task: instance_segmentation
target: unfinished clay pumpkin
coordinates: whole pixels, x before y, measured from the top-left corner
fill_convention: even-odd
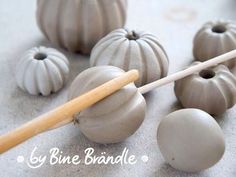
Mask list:
[[[232,22],[228,21],[217,21],[215,22],[209,22],[204,25],[203,26],[197,33],[195,36],[193,44],[193,52],[195,59],[201,61],[205,61],[209,59],[225,53],[230,51],[234,49],[236,49],[236,24]],[[235,70],[236,66],[236,60],[231,60],[224,63],[224,64],[229,67],[230,70]]]
[[[133,83],[124,87],[120,90],[115,93],[92,106],[81,112],[79,114],[77,117],[79,127],[82,132],[86,137],[92,141],[99,143],[115,143],[120,142],[124,140],[128,137],[132,135],[139,127],[143,121],[145,117],[146,102],[144,98],[138,91],[138,90]],[[79,96],[88,91],[112,79],[121,75],[124,71],[116,67],[110,66],[99,66],[97,67],[93,67],[86,70],[79,74],[73,82],[69,91],[69,100]]]
[[[124,26],[126,20],[126,16],[127,0],[61,0],[37,0],[37,19],[38,25],[41,30],[46,37],[53,43],[57,45],[65,48],[71,51],[79,52],[84,53],[90,53],[91,49],[97,42],[101,38],[113,30]]]
[[[166,76],[168,72],[168,66],[169,64],[167,55],[164,49],[158,40],[154,35],[145,32],[131,31],[124,29],[117,29],[109,34],[98,42],[92,51],[91,56],[90,62],[91,66],[108,65],[115,66],[121,68],[126,71],[133,69],[137,69],[140,74],[140,78],[135,82],[136,86],[141,86]]]
[[[220,127],[213,117],[201,110],[197,109],[183,109],[171,113],[163,118],[160,123],[158,128],[157,137],[158,144],[161,152],[167,163],[169,163],[173,168],[184,171],[189,172],[197,172],[211,167],[217,163],[222,157],[224,153],[225,149],[225,144],[224,135]]]
[[[18,86],[23,90],[33,95],[40,95],[47,96],[51,94],[60,90],[65,83],[68,77],[69,71],[69,63],[66,57],[60,52],[52,48],[39,47],[39,48],[35,47],[27,51],[20,60],[17,66],[16,71],[16,78]]]
[[[179,80],[175,82],[175,86],[174,88],[176,96],[184,108],[196,108],[201,109],[213,115],[218,115],[224,113],[228,109],[235,105],[236,101],[236,79],[233,74],[229,71],[227,67],[223,65],[220,65],[213,68],[210,68],[191,75],[183,79]],[[193,64],[199,63],[198,61]]]

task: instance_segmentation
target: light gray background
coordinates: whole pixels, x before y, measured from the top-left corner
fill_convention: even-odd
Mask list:
[[[42,134],[30,140],[0,156],[0,177],[13,177],[17,176],[28,177],[37,177],[42,176],[47,177],[58,176],[56,177],[73,176],[112,176],[119,177],[134,176],[141,177],[158,176],[162,177],[193,176],[218,177],[223,176],[232,177],[236,177],[236,108],[231,109],[217,119],[224,132],[226,140],[226,151],[221,161],[216,165],[210,169],[196,174],[189,174],[177,171],[165,163],[158,148],[156,140],[156,133],[157,127],[162,117],[175,110],[180,108],[173,93],[173,83],[147,94],[146,99],[148,108],[146,119],[138,131],[131,137],[122,143],[104,146],[93,143],[88,140],[82,135],[77,127],[72,124],[56,130]],[[70,84],[77,74],[89,67],[88,57],[66,52],[65,50],[60,50],[69,58],[71,65],[71,72],[70,79],[65,88],[58,93],[48,97],[41,97],[31,96],[17,88],[14,77],[14,73],[17,62],[24,51],[32,47],[41,45],[52,46],[42,35],[38,29],[35,20],[35,0],[1,0],[0,3],[0,134],[4,133],[65,102],[67,95],[67,90]],[[136,29],[147,30],[155,34],[160,40],[168,53],[170,60],[170,74],[188,65],[193,60],[192,53],[192,40],[196,30],[200,28],[202,24],[209,20],[221,18],[234,20],[236,17],[236,0],[200,0],[196,1],[180,0],[128,0],[129,4],[127,26],[131,29]],[[135,154],[138,159],[143,155],[149,155],[149,161],[145,163],[139,160],[135,166],[129,165],[124,166],[116,165],[96,165],[86,166],[82,164],[77,166],[71,165],[58,165],[54,166],[44,165],[38,169],[31,169],[24,163],[16,163],[17,156],[22,155],[27,159],[35,146],[39,147],[37,155],[46,155],[51,147],[58,147],[67,155],[72,155],[78,154],[83,155],[83,151],[88,147],[94,147],[97,155],[104,151],[111,155],[117,155],[126,147],[130,149],[130,154]]]

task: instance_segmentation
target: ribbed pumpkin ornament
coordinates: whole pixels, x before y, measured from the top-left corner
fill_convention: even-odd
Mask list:
[[[133,134],[139,127],[143,121],[145,116],[146,103],[144,98],[138,90],[133,83],[122,88],[122,89],[92,106],[78,114],[77,119],[79,122],[79,127],[85,136],[91,140],[98,143],[116,143],[122,141]],[[124,71],[116,67],[110,66],[100,66],[96,67],[93,67],[86,70],[79,74],[73,82],[69,91],[69,100],[79,96],[112,79],[121,75]]]
[[[197,108],[205,111],[212,115],[218,115],[224,113],[228,109],[235,105],[236,101],[236,79],[226,66],[222,65],[215,66],[217,67],[207,69],[189,76],[183,79],[179,80],[175,82],[175,88],[174,86],[175,93],[182,106],[186,108]],[[192,64],[196,64],[200,62],[196,62]]]
[[[69,71],[69,63],[67,59],[63,54],[56,50],[51,48],[39,47],[40,48],[35,47],[27,51],[20,60],[17,66],[16,74],[16,78],[18,86],[23,90],[33,95],[40,95],[47,96],[52,93],[57,91],[62,88],[66,81],[68,77]]]
[[[196,60],[201,61],[205,61],[209,59],[225,53],[230,51],[234,49],[236,49],[236,24],[230,21],[217,21],[213,22],[209,22],[204,25],[203,26],[197,33],[195,36],[193,46],[193,53]],[[223,64],[229,67],[230,70],[234,70],[236,67],[236,60],[231,60]]]
[[[41,30],[46,37],[53,43],[57,45],[65,48],[71,51],[85,53],[85,54],[90,53],[91,49],[97,42],[101,38],[113,30],[124,26],[126,20],[126,16],[127,0],[37,0],[37,19],[38,25]]]
[[[141,86],[161,78],[166,76],[168,72],[169,61],[166,53],[164,49],[158,40],[155,36],[149,33],[143,32],[131,31],[124,29],[117,29],[112,32],[99,41],[93,49],[91,53],[90,66],[108,65],[112,65],[121,68],[126,71],[133,69],[137,69],[140,74],[140,78],[135,82],[136,86]]]

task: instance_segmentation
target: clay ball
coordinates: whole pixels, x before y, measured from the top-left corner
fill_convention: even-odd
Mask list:
[[[195,172],[203,170],[209,168],[218,162],[222,157],[224,153],[225,149],[225,142],[223,133],[221,129],[217,123],[214,118],[207,113],[201,110],[197,109],[181,109],[183,110],[176,111],[168,115],[162,119],[159,125],[157,135],[157,139],[160,150],[166,161],[168,163],[174,168],[180,170],[188,172]]]
[[[82,133],[89,139],[94,142],[105,144],[110,143],[115,143],[120,142],[124,140],[128,137],[132,135],[139,127],[142,123],[145,117],[146,102],[144,98],[138,91],[135,85],[132,83],[124,87],[120,90],[85,110],[79,113],[77,117],[79,127]],[[69,93],[69,99],[75,98],[108,81],[121,75],[124,71],[116,67],[110,66],[100,66],[96,67],[93,67],[86,70],[79,74],[73,82],[70,88]]]

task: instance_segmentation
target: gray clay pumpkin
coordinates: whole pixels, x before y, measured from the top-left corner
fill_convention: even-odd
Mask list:
[[[97,42],[101,38],[113,30],[124,26],[126,20],[126,16],[127,0],[37,0],[37,21],[39,27],[43,33],[52,43],[65,48],[71,51],[79,52],[84,53],[90,53],[91,49]]]
[[[131,31],[124,29],[117,29],[109,34],[105,37],[99,41],[93,49],[91,54],[91,58],[90,62],[91,66],[110,65],[115,66],[121,68],[126,71],[133,69],[138,69],[140,76],[139,80],[135,82],[136,86],[141,86],[166,76],[168,72],[168,68],[169,64],[168,58],[164,49],[158,40],[155,36],[149,33],[145,32]]]
[[[133,83],[131,83],[115,93],[83,111],[77,116],[78,124],[80,129],[85,136],[92,141],[99,143],[115,143],[120,142],[124,140],[128,137],[132,135],[139,127],[143,121],[145,117],[146,102],[144,98],[138,91],[138,90]],[[93,67],[86,70],[79,74],[73,82],[69,91],[69,99],[72,99],[112,79],[121,75],[124,71],[116,67],[110,66],[99,66],[97,67]]]
[[[236,79],[226,66],[222,65],[218,65],[218,66],[200,71],[185,78],[175,82],[175,86],[174,88],[176,96],[184,108],[196,108],[201,109],[213,115],[218,115],[224,113],[228,109],[235,105],[236,101]],[[196,62],[192,64],[196,64],[200,62]]]
[[[39,47],[35,47],[25,52],[25,53],[20,60],[17,66],[16,73],[16,80],[19,87],[23,90],[33,95],[40,95],[47,96],[61,89],[65,83],[68,77],[69,71],[69,63],[66,57],[60,52],[52,48]]]
[[[205,61],[209,59],[225,53],[230,51],[236,49],[236,24],[230,21],[216,21],[214,22],[209,22],[203,25],[203,27],[199,30],[195,36],[193,44],[193,53],[196,60],[201,61]],[[225,62],[224,64],[229,67],[229,68],[232,72],[236,71],[236,59]]]

